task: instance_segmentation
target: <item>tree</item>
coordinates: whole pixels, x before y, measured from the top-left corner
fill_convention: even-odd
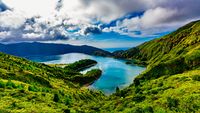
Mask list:
[[[60,99],[58,94],[57,93],[55,94],[54,95],[53,101],[55,102],[59,102]]]

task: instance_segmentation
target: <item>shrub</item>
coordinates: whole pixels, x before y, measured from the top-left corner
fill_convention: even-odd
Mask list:
[[[118,89],[118,86],[116,89],[116,96],[125,97],[125,95],[128,93],[126,91]]]
[[[144,113],[154,113],[153,108],[150,106],[148,106],[144,108]]]
[[[6,87],[10,89],[15,88],[16,88],[16,85],[10,80],[8,80],[7,84],[6,82]]]
[[[70,96],[66,96],[65,101],[65,105],[70,105],[72,100]]]
[[[150,90],[151,94],[159,94],[157,93],[161,90],[158,88],[154,88],[156,89],[152,89],[151,92]]]
[[[141,95],[138,95],[134,96],[132,100],[136,102],[140,102],[144,101],[146,97]]]
[[[17,86],[17,89],[22,90],[24,89],[24,85],[22,84],[21,84]]]
[[[66,109],[65,111],[64,109],[64,113],[70,113],[70,109]]]
[[[192,80],[196,81],[200,81],[200,75],[194,75],[193,77],[192,75]]]
[[[134,110],[130,112],[134,113],[143,113],[143,109],[139,107],[137,107],[133,109]]]
[[[184,82],[189,80],[188,77],[184,77],[186,76],[182,77],[178,80],[181,81],[183,81]]]
[[[46,93],[50,92],[50,89],[45,87],[44,87],[42,88],[42,92],[48,92]]]
[[[167,105],[170,109],[175,108],[178,106],[178,99],[172,98],[173,97],[168,97],[167,100]]]
[[[55,102],[59,102],[60,99],[58,94],[54,94],[53,102],[54,101]]]
[[[5,88],[5,86],[6,86],[4,82],[0,80],[0,88]]]
[[[38,76],[33,76],[34,81],[37,82],[42,85],[47,87],[51,87],[51,85],[49,81],[43,77],[36,75]]]
[[[135,88],[135,93],[138,94],[136,93],[141,93],[143,91],[138,87]]]
[[[16,108],[17,106],[16,102],[14,102],[11,104],[12,108]]]
[[[0,113],[11,113],[6,109],[0,109]]]
[[[158,83],[158,87],[162,87],[163,86],[163,82],[162,81]]]
[[[28,87],[29,92],[30,91],[37,92],[39,91],[39,87],[38,89],[35,85],[32,85]]]
[[[120,90],[119,87],[116,87],[116,92],[117,94]]]

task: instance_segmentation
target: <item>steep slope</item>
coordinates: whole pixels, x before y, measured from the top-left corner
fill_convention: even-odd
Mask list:
[[[23,113],[34,112],[38,113],[45,112],[54,113],[61,112],[79,111],[80,106],[94,101],[95,102],[104,98],[103,94],[99,92],[94,91],[90,91],[86,88],[80,86],[94,82],[101,74],[101,71],[97,69],[90,71],[83,75],[76,71],[72,69],[68,70],[67,68],[62,68],[54,66],[49,66],[44,64],[32,62],[22,58],[16,57],[2,53],[0,53],[0,113]],[[85,67],[87,62],[81,62]],[[74,78],[79,78],[75,82]]]
[[[105,113],[109,112],[114,113],[173,113],[177,112],[186,113],[196,113],[200,112],[200,45],[200,20],[189,24],[166,36],[143,44],[135,48],[125,51],[119,51],[114,53],[117,57],[130,59],[132,62],[140,64],[147,65],[147,70],[136,78],[133,84],[123,90],[116,89],[116,93],[106,98],[102,93],[89,90],[79,85],[85,84],[85,81],[90,80],[87,82],[91,83],[90,79],[96,79],[101,72],[98,70],[94,70],[88,73],[83,76],[72,68],[70,70],[57,67],[52,67],[42,64],[36,63],[20,58],[0,53],[0,112],[7,113],[11,112],[15,113],[17,112],[21,113],[34,112],[48,112],[52,113],[63,112],[67,113],[71,112],[89,113]],[[79,63],[75,63],[74,65],[79,65]],[[32,75],[26,76],[27,73]]]
[[[153,40],[149,42],[147,42],[137,47],[124,51],[114,52],[117,58],[118,57],[133,59],[133,63],[143,64],[147,65],[147,69],[145,73],[141,75],[141,79],[148,79],[157,78],[163,75],[171,75],[181,73],[188,70],[199,68],[200,64],[200,21],[196,21],[190,23],[174,32],[161,38]]]
[[[116,89],[117,93],[112,95],[108,98],[98,104],[102,113],[106,112],[129,113],[173,113],[177,112],[186,113],[196,113],[200,112],[200,48],[200,21],[196,21],[191,23],[164,37],[147,42],[137,47],[130,49],[126,51],[120,51],[114,52],[115,56],[117,57],[130,59],[133,63],[144,64],[147,66],[147,70],[136,78],[134,81],[134,83],[127,88],[123,90],[117,90]],[[94,106],[98,106],[94,103],[89,107]]]
[[[177,74],[172,76],[164,76],[157,79],[148,80],[137,86],[133,85],[123,90],[119,91],[103,101],[100,101],[98,104],[94,103],[89,106],[89,107],[83,109],[87,109],[90,107],[95,106],[99,106],[101,113],[109,112],[114,113],[177,113],[175,112],[182,113],[199,113],[200,111],[200,70],[193,70],[181,74]]]
[[[17,56],[26,57],[24,56],[42,55],[58,55],[70,53],[82,53],[91,55],[108,56],[112,56],[112,54],[108,52],[101,49],[90,46],[85,45],[81,46],[77,46],[66,44],[62,44],[44,43],[35,42],[31,43],[24,43],[6,44],[0,44],[0,51],[5,53]]]
[[[158,39],[156,39],[138,46],[139,47],[132,48],[126,51],[122,51],[120,55],[120,53],[116,52],[115,54],[118,54],[119,57],[130,58],[138,59],[142,61],[144,61],[151,65],[158,62],[164,62],[168,60],[173,59],[180,56],[186,55],[188,52],[189,51],[195,50],[199,50],[200,36],[200,21],[196,21],[191,23],[190,23],[187,25],[182,27],[176,31],[170,34],[165,36]]]

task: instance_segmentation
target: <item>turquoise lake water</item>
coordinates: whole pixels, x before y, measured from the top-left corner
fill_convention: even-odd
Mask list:
[[[145,70],[145,69],[146,68],[137,66],[129,65],[125,64],[125,61],[111,58],[100,57],[77,53],[72,53],[68,54],[52,56],[37,56],[29,57],[27,58],[33,61],[49,64],[63,64],[72,63],[79,60],[84,59],[92,59],[97,61],[98,63],[97,65],[90,68],[81,72],[81,73],[85,73],[89,70],[97,68],[101,69],[103,71],[102,76],[91,85],[90,84],[89,88],[95,90],[100,90],[106,94],[110,94],[115,92],[117,86],[118,87],[121,89],[122,89],[129,86],[132,82],[133,84],[133,79],[139,74]]]

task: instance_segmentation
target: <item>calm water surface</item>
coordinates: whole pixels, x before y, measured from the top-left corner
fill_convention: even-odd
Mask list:
[[[146,69],[143,67],[129,65],[125,64],[125,61],[111,58],[100,57],[77,53],[71,53],[69,54],[60,55],[52,56],[36,56],[28,57],[28,59],[38,62],[49,64],[59,64],[72,63],[79,60],[84,59],[92,59],[97,61],[98,63],[97,65],[90,68],[81,72],[81,73],[85,73],[89,70],[97,68],[101,69],[103,72],[101,77],[91,85],[89,87],[90,89],[99,90],[100,90],[106,94],[110,94],[115,92],[116,87],[118,87],[121,89],[122,89],[130,85],[133,81],[134,77],[135,77],[143,71]]]

